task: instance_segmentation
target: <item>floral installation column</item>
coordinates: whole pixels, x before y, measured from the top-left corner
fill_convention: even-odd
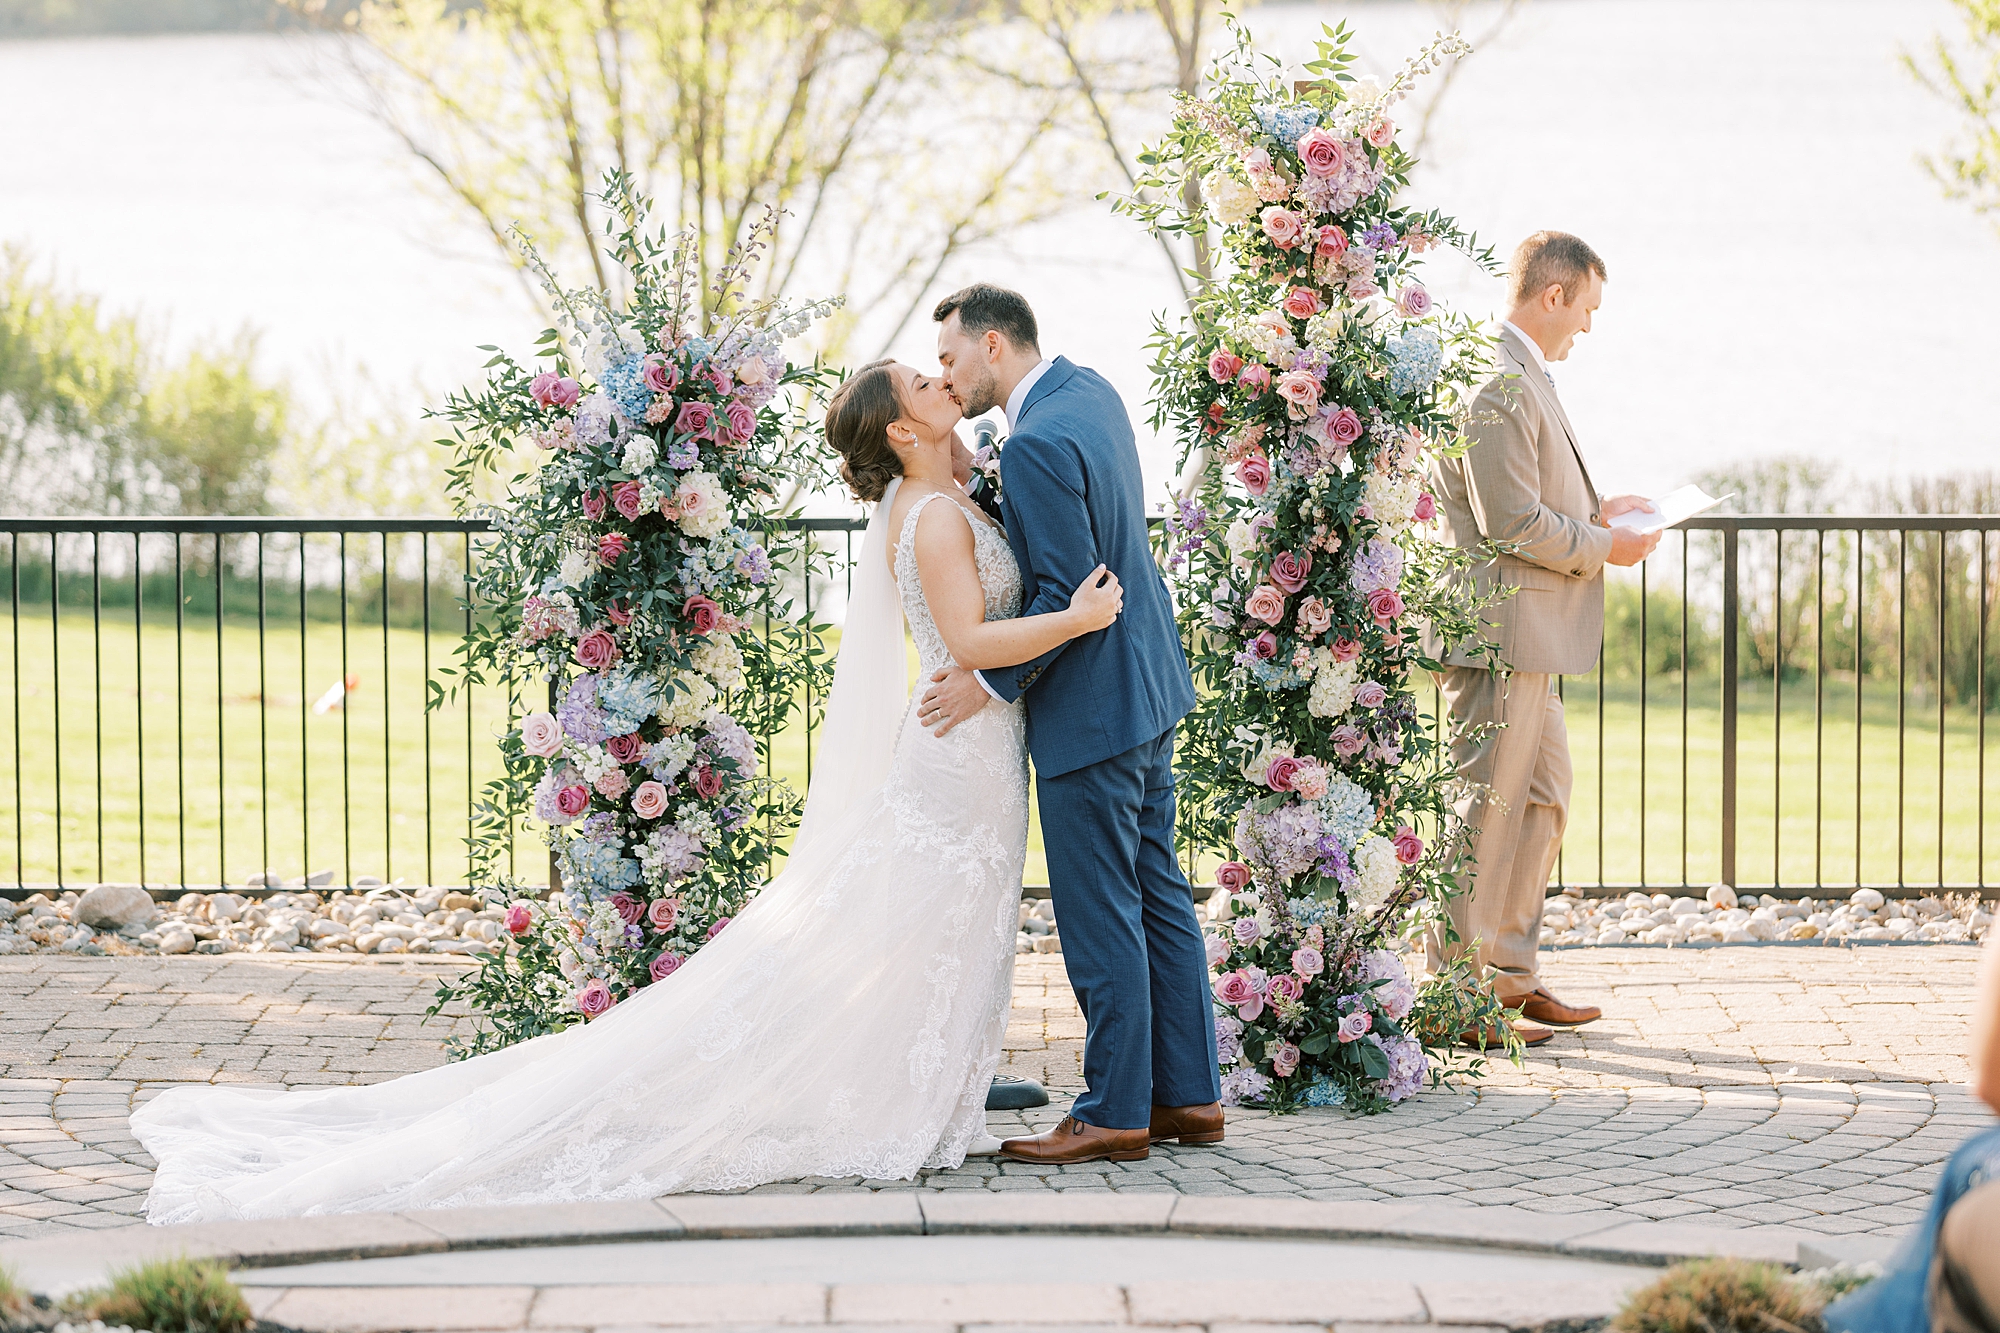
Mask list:
[[[818,483],[823,451],[806,438],[804,411],[825,386],[821,368],[788,364],[783,348],[836,303],[796,305],[747,297],[763,227],[704,285],[692,239],[643,230],[650,203],[614,172],[603,196],[615,219],[607,247],[630,295],[564,289],[524,237],[523,255],[551,298],[558,325],[542,334],[537,365],[495,352],[484,387],[452,397],[439,414],[453,425],[458,456],[450,474],[461,509],[492,521],[470,583],[479,619],[462,652],[461,680],[521,684],[525,717],[499,744],[507,772],[480,799],[473,851],[479,884],[508,905],[505,944],[475,972],[441,985],[438,1004],[462,998],[482,1014],[479,1034],[453,1054],[474,1055],[599,1016],[639,989],[668,976],[724,928],[767,876],[777,844],[795,828],[800,796],[766,774],[769,740],[800,699],[823,698],[831,674],[825,645],[774,585],[774,569],[801,570],[810,548],[771,551],[762,521],[786,482]],[[518,818],[545,828],[562,889],[540,901],[499,873]],[[515,462],[517,450],[530,456],[498,503],[475,502],[475,482]]]
[[[1426,454],[1461,449],[1459,411],[1485,374],[1491,344],[1472,320],[1443,311],[1417,276],[1422,255],[1440,245],[1458,248],[1491,271],[1493,258],[1450,218],[1398,203],[1414,160],[1397,145],[1394,109],[1419,76],[1469,49],[1454,35],[1428,45],[1385,86],[1350,75],[1346,28],[1328,29],[1300,83],[1253,50],[1241,28],[1198,96],[1183,99],[1169,137],[1149,151],[1141,195],[1120,205],[1153,227],[1210,245],[1217,277],[1198,294],[1190,317],[1155,332],[1156,423],[1204,461],[1197,487],[1167,517],[1165,547],[1201,701],[1180,732],[1183,834],[1195,847],[1226,849],[1208,942],[1226,1103],[1384,1110],[1450,1070],[1480,1067],[1451,1053],[1455,1033],[1498,1016],[1460,968],[1415,985],[1392,944],[1443,918],[1436,905],[1456,889],[1451,863],[1451,766],[1413,692],[1413,673],[1427,665],[1422,626],[1449,642],[1471,630],[1474,608],[1451,575],[1460,558],[1427,535]]]

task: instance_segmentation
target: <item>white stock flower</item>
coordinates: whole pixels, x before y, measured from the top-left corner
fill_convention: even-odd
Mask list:
[[[572,550],[562,557],[559,567],[559,577],[567,587],[580,589],[595,571],[596,563],[590,554],[581,550]]]
[[[1311,347],[1324,352],[1332,352],[1336,347],[1346,319],[1339,309],[1332,308],[1310,318],[1306,327],[1307,344]]]

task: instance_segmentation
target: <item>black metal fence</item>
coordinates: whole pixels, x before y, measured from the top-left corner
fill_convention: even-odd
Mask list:
[[[515,722],[505,687],[457,689],[448,669],[473,612],[464,594],[483,523],[445,519],[0,519],[9,564],[11,736],[1,742],[0,849],[12,833],[13,890],[105,880],[197,886],[270,879],[463,881],[472,800],[498,767],[490,737]],[[1905,893],[1988,885],[1986,718],[1996,699],[1986,666],[1997,516],[1705,517],[1670,535],[1649,565],[1608,581],[1606,647],[1595,673],[1563,681],[1577,785],[1558,881],[1587,887],[1681,889],[1715,881],[1802,889],[1868,884]],[[809,782],[813,735],[800,724],[771,739],[774,769]],[[791,520],[852,553],[858,520]],[[522,829],[516,850],[529,878],[546,860],[532,832]],[[795,577],[784,589],[810,614],[827,587]]]

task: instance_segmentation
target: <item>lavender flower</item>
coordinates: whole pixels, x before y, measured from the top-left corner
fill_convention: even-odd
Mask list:
[[[735,568],[753,585],[760,585],[767,581],[771,574],[771,566],[768,554],[763,547],[754,545],[744,550],[736,557]]]
[[[1314,807],[1293,803],[1266,814],[1257,814],[1254,807],[1246,806],[1240,814],[1235,833],[1236,848],[1246,862],[1265,871],[1276,882],[1287,883],[1318,864],[1320,839],[1326,831]]]
[[[1403,1036],[1384,1042],[1375,1037],[1389,1059],[1390,1073],[1376,1085],[1387,1100],[1393,1103],[1401,1101],[1422,1090],[1428,1074],[1427,1060],[1420,1044],[1413,1038]]]
[[[677,471],[685,471],[695,468],[699,462],[699,445],[691,439],[677,439],[668,445],[665,456],[666,466]]]
[[[1356,550],[1350,570],[1349,583],[1354,590],[1364,594],[1381,589],[1393,589],[1398,586],[1404,567],[1404,554],[1395,543],[1375,536]]]
[[[1219,1064],[1225,1066],[1235,1063],[1241,1052],[1241,1035],[1244,1029],[1243,1022],[1231,1015],[1224,1014],[1216,1017],[1215,1024]]]
[[[1385,222],[1380,222],[1362,232],[1361,243],[1378,252],[1384,251],[1397,244],[1398,238],[1394,228]]]
[[[1221,1078],[1221,1101],[1224,1106],[1238,1106],[1247,1102],[1254,1103],[1263,1101],[1271,1088],[1271,1079],[1253,1067],[1243,1067],[1232,1070]]]
[[[578,677],[569,683],[556,710],[558,720],[567,736],[583,745],[599,744],[625,732],[610,730],[604,711],[597,706],[599,676],[587,674]]]
[[[1356,975],[1358,981],[1364,984],[1374,983],[1372,994],[1373,1003],[1389,1019],[1399,1021],[1408,1015],[1414,1005],[1416,993],[1407,973],[1399,959],[1390,951],[1377,949],[1363,953]]]
[[[574,411],[574,437],[581,446],[588,447],[602,446],[612,437],[614,403],[603,394],[592,394],[583,398]]]

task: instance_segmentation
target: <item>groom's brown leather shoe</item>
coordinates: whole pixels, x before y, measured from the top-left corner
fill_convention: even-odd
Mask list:
[[[1225,1135],[1224,1117],[1219,1103],[1213,1102],[1207,1104],[1181,1107],[1152,1106],[1149,1133],[1150,1142],[1156,1144],[1175,1139],[1182,1145],[1213,1144],[1223,1142]]]
[[[1045,1164],[1074,1164],[1100,1160],[1121,1161],[1145,1160],[1149,1155],[1151,1138],[1147,1129],[1120,1130],[1099,1128],[1066,1116],[1055,1128],[1035,1136],[1007,1140],[1001,1145],[1000,1156],[1018,1161]]]
[[[1577,1026],[1593,1021],[1602,1015],[1601,1007],[1573,1005],[1557,1000],[1544,986],[1519,999],[1519,1008],[1523,1017],[1536,1023],[1557,1026]]]

